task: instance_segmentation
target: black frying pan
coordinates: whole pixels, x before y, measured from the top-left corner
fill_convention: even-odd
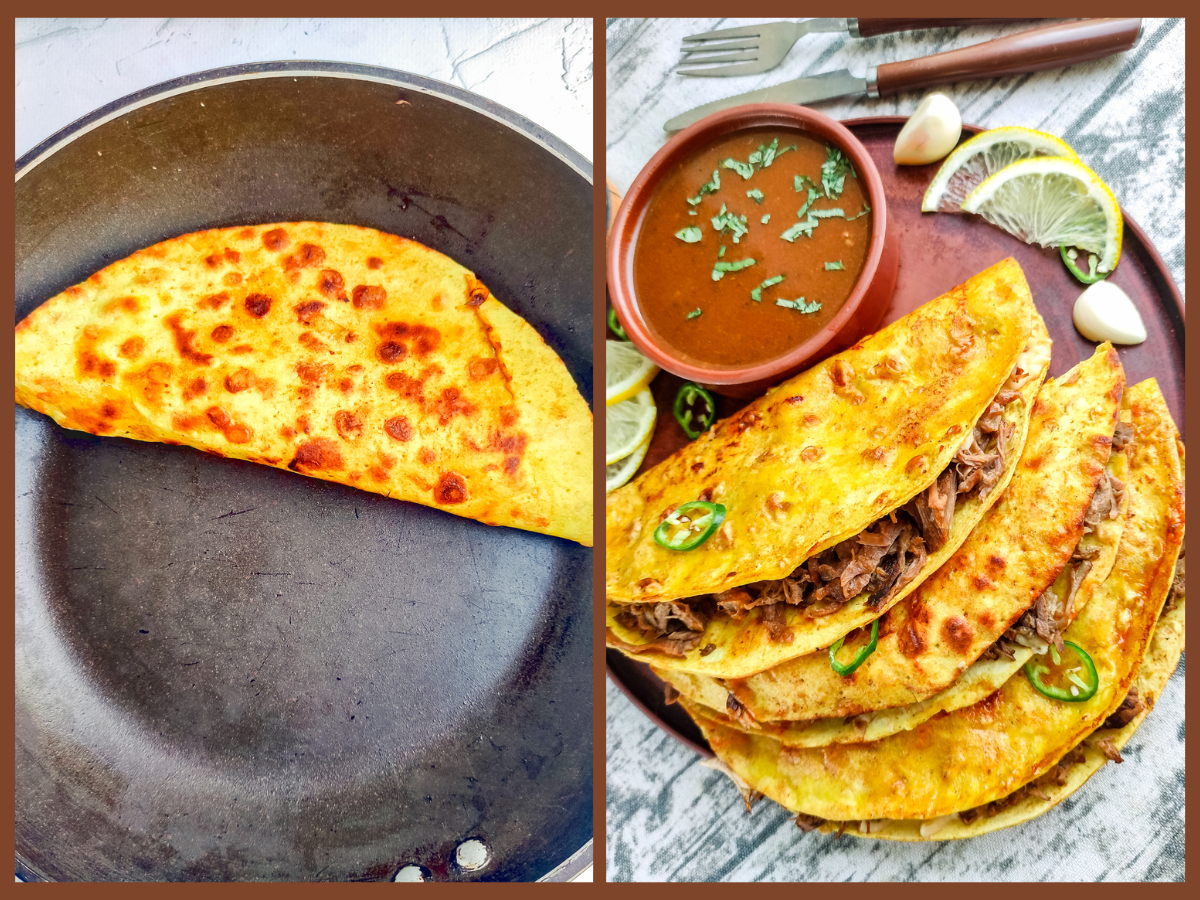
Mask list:
[[[83,435],[19,407],[16,416],[16,849],[17,873],[30,880],[390,880],[407,865],[436,880],[570,878],[590,862],[592,825],[592,551],[562,540],[478,523],[338,485],[178,447]],[[505,108],[445,84],[391,70],[334,63],[293,62],[238,66],[185,77],[115,102],[57,134],[18,161],[16,191],[16,317],[110,262],[175,234],[237,224],[308,219],[362,225],[416,239],[464,264],[532,325],[562,357],[585,398],[592,398],[592,166],[560,141]],[[486,845],[489,862],[476,870],[458,864],[457,847],[472,838]]]

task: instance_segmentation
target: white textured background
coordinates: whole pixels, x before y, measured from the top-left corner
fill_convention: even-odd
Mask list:
[[[16,24],[16,158],[91,110],[141,89],[196,71],[249,62],[304,59],[348,62],[392,68],[444,81],[481,95],[519,113],[566,142],[590,161],[593,155],[593,19],[528,19],[487,19],[17,19]],[[591,881],[591,867],[576,881]]]
[[[726,776],[701,767],[697,756],[651,724],[612,684],[607,685],[606,744],[607,879],[614,880],[856,880],[1003,881],[1184,880],[1184,666],[1182,661],[1156,706],[1126,748],[1122,766],[1108,765],[1058,808],[1027,824],[969,841],[903,844],[801,833],[780,806],[762,800],[749,815]],[[955,99],[965,122],[982,126],[1021,125],[1061,135],[1104,180],[1161,253],[1182,293],[1184,285],[1184,20],[1146,19],[1140,46],[1125,54],[1059,70],[937,88]],[[761,20],[680,20],[612,19],[607,22],[606,175],[622,194],[664,140],[663,122],[697,105],[807,75],[847,68],[859,77],[872,65],[929,55],[1023,30],[1030,24],[900,34],[861,40],[826,33],[803,37],[779,67],[760,75],[731,78],[685,78],[672,73],[682,36]],[[832,118],[912,114],[924,91],[879,99],[843,98],[814,105]]]

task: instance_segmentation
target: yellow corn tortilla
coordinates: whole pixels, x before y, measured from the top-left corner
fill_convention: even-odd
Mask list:
[[[825,651],[808,654],[747,679],[729,681],[729,690],[761,721],[799,720],[844,716],[920,702],[947,688],[1052,585],[1064,597],[1069,574],[1062,571],[1083,534],[1084,517],[1106,463],[1116,478],[1126,480],[1128,461],[1124,453],[1109,453],[1124,384],[1123,369],[1111,344],[1102,344],[1092,357],[1042,387],[1035,404],[1024,451],[1007,489],[949,561],[881,619],[877,648],[850,677],[834,672]],[[1125,519],[1118,516],[1082,542],[1102,549],[1075,601],[1080,609],[1111,568]],[[849,658],[870,639],[865,630],[845,642],[840,658]]]
[[[166,240],[107,267],[38,307],[16,327],[16,400],[67,427],[97,434],[188,445],[210,453],[269,465],[438,508],[480,521],[561,536],[590,546],[592,539],[591,414],[564,365],[527,323],[500,304],[470,272],[447,257],[416,242],[366,228],[317,222],[294,222],[209,230]]]
[[[1099,687],[1092,699],[1076,703],[1059,702],[1037,692],[1023,673],[1012,677],[1000,690],[980,702],[874,743],[834,745],[816,749],[785,748],[771,737],[745,735],[698,715],[694,716],[717,756],[749,785],[791,810],[830,820],[933,819],[993,802],[1043,774],[1119,707],[1134,680],[1174,574],[1184,529],[1184,493],[1174,427],[1156,383],[1152,379],[1131,388],[1124,398],[1132,413],[1134,436],[1130,450],[1129,513],[1116,562],[1108,578],[1064,636],[1089,651],[1098,671]]]

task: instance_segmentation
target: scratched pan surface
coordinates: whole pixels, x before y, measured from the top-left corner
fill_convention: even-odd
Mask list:
[[[437,880],[566,878],[589,861],[592,826],[591,551],[559,539],[481,524],[354,489],[177,447],[83,435],[20,407],[16,411],[16,838],[17,872],[29,880],[387,880],[408,863]],[[117,102],[55,136],[18,162],[16,190],[16,316],[139,247],[188,231],[239,224],[307,219],[359,224],[417,239],[466,265],[539,331],[564,360],[586,398],[591,398],[592,167],[564,144],[507,110],[450,86],[389,70],[323,63],[242,66],[189,77]],[[454,863],[455,846],[472,837],[488,845],[491,861],[470,873]]]

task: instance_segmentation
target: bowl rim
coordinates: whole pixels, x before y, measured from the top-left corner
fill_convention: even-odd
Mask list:
[[[606,253],[606,273],[610,299],[629,338],[641,352],[662,368],[687,379],[713,385],[733,385],[769,381],[816,358],[852,322],[878,272],[884,249],[888,217],[886,199],[878,169],[863,145],[844,124],[812,108],[785,103],[762,103],[742,105],[707,116],[668,139],[643,167],[625,194],[613,220]],[[847,154],[865,182],[871,207],[871,246],[853,290],[835,316],[819,332],[781,356],[741,367],[714,367],[685,362],[666,352],[644,323],[632,289],[632,267],[634,231],[652,197],[668,161],[684,147],[730,133],[773,124],[809,132],[836,145]]]

